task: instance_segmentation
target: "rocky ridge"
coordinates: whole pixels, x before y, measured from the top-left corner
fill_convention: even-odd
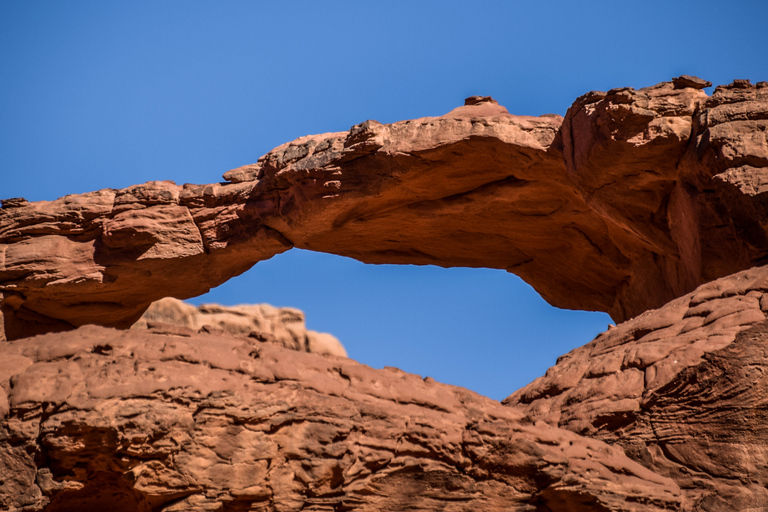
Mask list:
[[[303,353],[251,339],[218,334],[161,335],[136,329],[122,331],[87,325],[75,331],[43,335],[0,345],[0,413],[4,418],[0,426],[0,505],[4,510],[86,511],[288,511],[517,510],[521,511],[572,510],[657,511],[675,509],[682,502],[679,488],[671,479],[659,476],[626,457],[621,449],[553,427],[523,421],[519,412],[471,392],[392,369],[374,370],[345,358]]]
[[[218,331],[222,331],[234,336],[250,337],[259,341],[274,343],[292,350],[347,357],[346,351],[340,342],[331,334],[306,329],[304,313],[298,309],[283,307],[279,308],[266,304],[229,306],[223,306],[216,304],[203,304],[197,307],[174,298],[167,297],[152,303],[139,320],[130,327],[134,329],[150,329],[155,332],[177,335],[198,332],[212,333]]]
[[[703,510],[750,510],[755,503],[768,508],[768,443],[766,439],[768,392],[768,267],[758,267],[705,284],[693,292],[606,331],[587,344],[561,357],[547,373],[502,402],[526,414],[530,421],[543,421],[623,448],[629,456],[659,474],[673,478]]]

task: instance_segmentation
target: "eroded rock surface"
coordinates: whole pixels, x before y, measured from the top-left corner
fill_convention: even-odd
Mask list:
[[[10,339],[92,323],[120,327],[131,326],[151,302],[167,295],[185,299],[200,294],[269,257],[293,247],[335,253],[374,263],[400,263],[501,268],[520,275],[551,303],[559,307],[607,311],[617,320],[627,319],[688,292],[703,283],[764,262],[767,248],[765,192],[768,181],[768,84],[738,80],[707,95],[695,77],[682,77],[641,90],[626,88],[588,94],[576,100],[565,116],[515,117],[487,97],[474,97],[446,115],[384,125],[369,120],[345,132],[308,136],[280,146],[250,165],[225,173],[226,184],[176,186],[169,182],[152,182],[120,190],[106,190],[44,202],[7,201],[0,213],[0,286],[5,335]]]
[[[653,87],[590,93],[578,99],[565,116],[514,117],[492,99],[478,95],[444,116],[384,125],[369,120],[345,132],[304,137],[274,149],[255,164],[225,173],[226,184],[178,186],[162,181],[31,204],[20,198],[3,201],[0,211],[0,327],[9,341],[0,346],[0,507],[13,511],[82,512],[111,509],[119,512],[360,510],[681,511],[754,511],[768,508],[767,390],[768,356],[768,267],[755,267],[767,258],[768,85],[738,80],[707,95],[705,81],[685,76]],[[609,311],[616,319],[632,318],[561,358],[547,374],[500,404],[467,391],[391,369],[373,370],[347,359],[292,350],[312,345],[264,310],[176,311],[181,324],[120,331],[83,324],[129,327],[155,299],[196,295],[293,246],[345,255],[367,262],[503,268],[520,275],[556,306]]]
[[[532,421],[543,421],[624,448],[629,456],[659,474],[673,478],[700,511],[768,510],[768,357],[768,267],[759,267],[708,283],[656,310],[651,310],[598,336],[595,340],[559,358],[558,363],[542,377],[507,398],[504,403],[526,413]]]
[[[676,484],[626,457],[621,449],[549,425],[524,422],[520,412],[471,392],[393,369],[375,370],[346,359],[287,350],[270,343],[222,334],[161,335],[138,329],[120,331],[88,325],[75,331],[37,336],[0,345],[0,509],[15,511],[141,512],[222,511],[468,511],[646,511],[679,510],[686,504]]]
[[[283,307],[279,308],[266,304],[227,306],[215,304],[204,304],[197,307],[174,298],[168,297],[152,303],[145,313],[131,328],[136,329],[150,329],[159,333],[186,334],[193,332],[212,332],[219,330],[235,336],[250,337],[260,341],[275,343],[286,348],[293,350],[346,357],[346,351],[337,338],[330,334],[313,331],[306,328],[304,313],[298,309]]]

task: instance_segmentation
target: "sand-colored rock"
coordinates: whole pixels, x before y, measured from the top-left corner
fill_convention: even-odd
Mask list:
[[[543,421],[624,448],[629,456],[659,474],[673,478],[701,511],[768,510],[768,440],[766,436],[768,393],[768,267],[758,267],[708,283],[656,310],[651,310],[598,336],[595,340],[559,358],[547,374],[507,398],[504,403],[527,414],[531,421]]]
[[[174,298],[167,297],[153,302],[142,316],[131,328],[136,329],[151,329],[157,332],[168,332],[189,334],[191,332],[212,332],[219,330],[235,336],[243,336],[266,342],[274,343],[292,350],[347,357],[346,351],[341,343],[331,334],[313,331],[306,328],[304,313],[298,309],[283,307],[279,308],[266,304],[227,306],[215,304],[204,304],[197,307]],[[173,329],[180,326],[182,330]]]
[[[551,303],[560,307],[607,311],[617,320],[630,318],[689,292],[702,283],[754,266],[768,252],[768,217],[762,192],[768,167],[768,87],[738,80],[708,96],[693,77],[682,77],[640,90],[626,88],[588,94],[576,100],[565,116],[515,117],[489,98],[476,97],[445,115],[385,125],[369,120],[344,132],[303,137],[274,149],[255,163],[226,173],[224,184],[178,186],[169,182],[152,182],[122,190],[107,190],[45,202],[7,201],[0,211],[0,287],[5,334],[10,339],[92,323],[120,327],[131,326],[151,302],[165,296],[187,298],[200,294],[269,257],[293,247],[335,253],[374,263],[399,263],[500,268],[520,275]]]
[[[277,345],[225,334],[162,335],[139,329],[119,331],[87,325],[75,331],[47,334],[0,345],[0,509],[14,511],[77,512],[287,511],[526,511],[648,511],[681,510],[685,503],[677,484],[628,459],[621,449],[549,425],[526,422],[518,411],[463,389],[442,384],[394,369],[374,370],[348,359],[291,351]]]

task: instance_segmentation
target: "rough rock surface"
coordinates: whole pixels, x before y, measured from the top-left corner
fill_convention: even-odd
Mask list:
[[[532,425],[517,411],[463,389],[442,384],[394,369],[374,370],[348,359],[291,351],[269,343],[223,334],[161,335],[134,329],[122,331],[87,325],[73,332],[47,334],[0,345],[0,509],[15,511],[77,512],[286,511],[556,511],[648,511],[679,510],[685,503],[677,485],[627,458],[621,449],[543,423]]]
[[[768,267],[758,267],[708,283],[656,310],[652,310],[603,333],[590,343],[561,357],[548,373],[506,399],[504,403],[526,413],[531,421],[542,421],[622,447],[631,458],[660,474],[674,479],[700,511],[768,510],[768,320]]]
[[[0,215],[0,330],[9,341],[0,344],[0,509],[54,512],[301,511],[656,511],[755,511],[768,509],[768,319],[768,217],[768,84],[737,80],[707,96],[703,79],[684,76],[650,88],[594,92],[578,98],[565,116],[515,117],[488,97],[476,96],[445,116],[383,125],[370,120],[345,132],[304,137],[275,149],[254,164],[226,173],[227,184],[179,186],[158,182],[35,203],[18,198],[3,201]],[[609,311],[616,319],[632,318],[563,357],[544,376],[500,404],[467,391],[391,369],[374,370],[344,358],[284,349],[268,339],[305,349],[312,343],[260,313],[243,323],[243,311],[175,312],[185,326],[146,322],[149,328],[118,331],[87,323],[129,328],[156,298],[194,296],[293,246],[347,255],[368,262],[481,266],[507,269],[522,276],[555,305]],[[197,319],[210,314],[216,326]]]
[[[131,326],[151,302],[167,295],[185,299],[200,294],[263,260],[294,246],[353,257],[365,262],[427,264],[500,268],[518,274],[557,307],[608,311],[617,320],[627,319],[688,292],[703,283],[756,265],[766,259],[768,213],[764,195],[768,182],[768,84],[752,85],[742,79],[716,89],[710,97],[702,89],[707,83],[693,77],[682,77],[652,87],[589,93],[577,99],[565,116],[516,117],[488,98],[476,97],[445,115],[385,125],[369,120],[345,132],[308,136],[280,146],[250,165],[225,173],[226,184],[176,186],[169,182],[152,182],[120,190],[106,190],[44,202],[6,201],[0,212],[0,288],[5,335],[10,339],[92,323],[120,327]]]
[[[197,307],[174,298],[168,297],[152,303],[145,313],[131,328],[136,329],[152,329],[156,332],[169,332],[173,334],[220,330],[232,335],[249,337],[262,341],[272,342],[289,349],[315,353],[347,357],[346,351],[340,342],[331,334],[313,331],[306,328],[304,313],[298,309],[285,307],[279,308],[266,304],[233,306],[229,307],[216,304],[204,304]],[[182,327],[181,331],[172,327]]]

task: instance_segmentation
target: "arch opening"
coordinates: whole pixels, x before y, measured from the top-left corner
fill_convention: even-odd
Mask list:
[[[489,397],[499,400],[543,374],[563,354],[588,342],[612,322],[607,313],[566,310],[552,307],[532,288],[515,275],[495,269],[400,265],[370,265],[346,257],[294,249],[257,264],[245,273],[188,302],[193,304],[216,303],[227,305],[260,302],[297,308],[304,311],[308,328],[333,334],[342,342],[351,358],[375,368],[391,366],[445,383],[462,386]]]

